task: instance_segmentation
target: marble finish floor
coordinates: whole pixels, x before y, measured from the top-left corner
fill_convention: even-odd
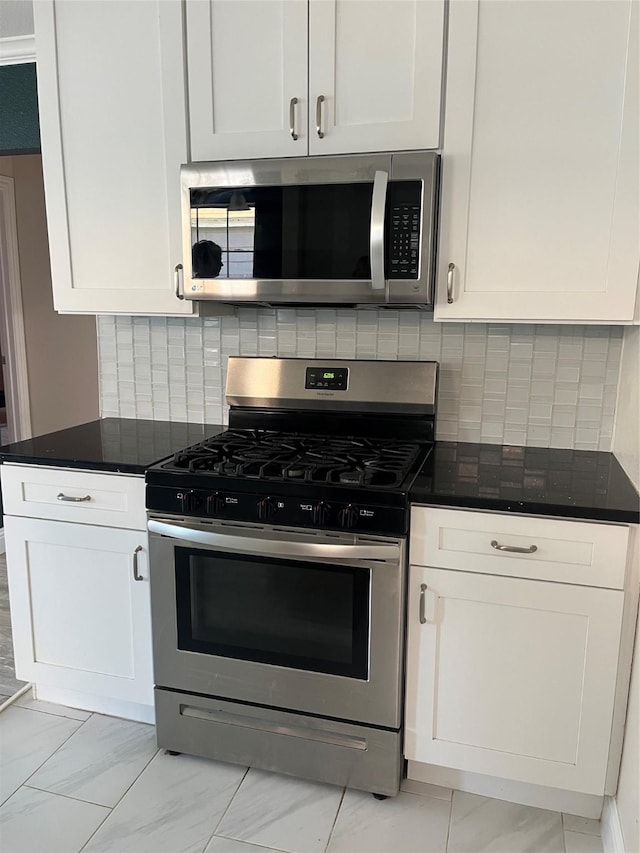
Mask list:
[[[0,714],[0,847],[4,853],[248,853],[506,853],[602,853],[599,822],[429,786],[430,797],[402,791],[398,797],[379,802],[369,794],[183,755],[169,756],[156,748],[154,727],[41,702],[26,693]]]
[[[3,552],[0,556],[0,704],[24,686],[24,682],[16,680],[15,675],[8,593],[6,556]]]

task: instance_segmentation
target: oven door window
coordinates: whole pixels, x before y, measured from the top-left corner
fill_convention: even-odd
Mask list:
[[[368,676],[370,570],[358,567],[328,565],[231,554],[177,547],[175,553],[178,649],[311,671],[341,675],[366,680]]]

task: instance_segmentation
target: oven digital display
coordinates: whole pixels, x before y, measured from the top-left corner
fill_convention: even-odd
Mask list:
[[[317,368],[307,367],[306,374],[305,389],[340,390],[346,390],[348,386],[348,368]]]

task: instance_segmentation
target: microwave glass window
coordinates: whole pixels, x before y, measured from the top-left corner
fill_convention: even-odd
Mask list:
[[[191,221],[193,278],[301,279],[367,279],[371,278],[369,242],[373,183],[346,183],[341,184],[271,187],[218,188],[191,190]]]
[[[193,278],[253,278],[254,256],[255,208],[249,207],[245,210],[231,210],[227,207],[217,207],[196,208],[191,210],[192,257],[192,270]]]

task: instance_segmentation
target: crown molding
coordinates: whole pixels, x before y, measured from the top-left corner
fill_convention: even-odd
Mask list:
[[[9,65],[36,62],[35,35],[23,35],[19,36],[0,38],[0,65]]]

